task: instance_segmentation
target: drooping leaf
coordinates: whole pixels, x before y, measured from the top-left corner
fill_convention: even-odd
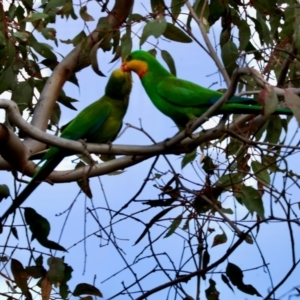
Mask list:
[[[231,285],[227,276],[223,274],[221,276],[223,282],[234,292],[234,291]]]
[[[95,44],[90,52],[90,59],[92,68],[97,75],[105,77],[105,76],[99,68],[99,66],[97,56],[97,52],[99,47],[102,42],[102,39]]]
[[[278,107],[278,103],[279,103],[277,95],[274,89],[271,85],[265,85],[264,89],[262,89],[258,96],[258,101],[262,104],[263,108],[263,115],[267,116],[272,114]]]
[[[171,3],[171,9],[172,17],[176,20],[180,14],[182,6],[186,3],[185,2],[181,0],[172,0]]]
[[[78,185],[84,193],[89,199],[92,199],[93,196],[91,191],[89,183],[89,179],[88,178],[84,178],[77,181],[77,183]],[[75,169],[78,168],[86,166],[86,164],[81,161],[76,165]]]
[[[255,176],[257,180],[261,182],[263,184],[267,186],[269,186],[270,182],[270,176],[267,169],[264,166],[264,165],[257,161],[253,161],[251,164],[251,166],[253,170]]]
[[[221,51],[221,55],[224,66],[228,74],[231,75],[233,72],[238,66],[236,62],[239,56],[238,50],[236,44],[234,43],[230,40],[228,40],[222,47]]]
[[[90,14],[89,15],[87,11],[87,7],[86,5],[81,7],[79,12],[80,16],[83,20],[87,22],[90,21],[94,21],[94,19]]]
[[[163,32],[163,36],[168,39],[176,42],[185,43],[191,43],[193,40],[182,30],[176,26],[171,23],[167,23],[167,25],[165,31]]]
[[[175,207],[170,207],[160,212],[151,219],[146,225],[146,227],[142,233],[139,237],[134,244],[134,245],[138,244],[141,240],[146,234],[149,230],[155,223],[157,221],[171,210]]]
[[[212,158],[208,156],[205,156],[200,162],[202,165],[202,167],[206,174],[211,175],[215,174],[214,173],[215,168],[216,170],[216,166],[213,162]]]
[[[172,223],[169,230],[164,237],[165,238],[166,238],[172,235],[181,223],[183,215],[182,217],[182,214],[181,214],[175,218]]]
[[[168,66],[170,70],[171,73],[175,76],[176,76],[176,69],[174,60],[168,51],[164,50],[162,50],[161,53],[162,57]]]
[[[210,12],[208,20],[211,26],[217,21],[219,20],[221,16],[225,13],[227,7],[226,6],[225,1],[219,0],[211,0],[209,4],[209,12]]]
[[[181,167],[182,169],[188,164],[195,160],[197,153],[195,148],[193,151],[186,154],[184,156],[181,163]]]
[[[239,32],[239,39],[240,43],[239,46],[239,50],[241,51],[245,50],[249,42],[251,34],[251,31],[248,23],[244,20],[240,20],[237,26],[238,26]]]
[[[234,188],[234,195],[238,201],[242,204],[246,206],[246,207],[252,215],[254,211],[255,212],[259,215],[261,219],[264,219],[264,208],[261,195],[258,190],[253,188],[254,187],[243,185],[245,184],[241,184],[239,185],[235,185]]]
[[[213,242],[212,247],[222,244],[223,244],[227,242],[227,236],[225,232],[224,231],[220,225],[220,229],[221,229],[223,233],[221,234],[217,234],[214,238]]]
[[[298,123],[300,127],[300,97],[297,95],[293,93],[286,90],[285,91],[284,96],[287,107],[291,109],[295,117],[298,122]]]

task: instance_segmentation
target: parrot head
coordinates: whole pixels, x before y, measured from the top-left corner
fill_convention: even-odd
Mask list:
[[[149,53],[141,50],[137,50],[126,56],[122,64],[122,70],[126,72],[133,71],[141,78],[147,73],[150,65],[158,61]]]
[[[125,72],[121,69],[116,69],[111,74],[105,89],[105,94],[113,98],[121,99],[122,100],[125,96],[129,96],[132,86],[132,82],[131,73],[127,71],[128,72]]]

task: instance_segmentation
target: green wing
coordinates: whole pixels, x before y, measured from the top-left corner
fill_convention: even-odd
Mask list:
[[[157,85],[157,91],[160,96],[172,104],[177,106],[186,107],[198,107],[201,105],[213,104],[209,100],[216,97],[219,98],[222,96],[222,93],[205,88],[191,82],[183,80],[177,78],[172,76],[168,76]]]
[[[61,137],[72,140],[84,139],[88,135],[92,134],[99,129],[102,125],[107,119],[111,111],[111,105],[109,102],[103,101],[104,96],[99,100],[93,103],[87,107],[82,111],[66,126],[61,134]],[[64,150],[56,147],[52,147],[45,155],[41,161],[49,159],[57,153]],[[97,142],[96,140],[89,142]],[[101,137],[98,138],[101,140]]]
[[[157,91],[160,96],[165,100],[174,105],[182,107],[191,107],[189,108],[204,106],[210,106],[214,104],[223,94],[220,92],[208,89],[209,88],[202,87],[194,83],[185,80],[179,79],[173,76],[168,76],[157,85]],[[236,97],[234,96],[227,101],[227,103],[252,104],[259,105],[255,99],[242,97]]]

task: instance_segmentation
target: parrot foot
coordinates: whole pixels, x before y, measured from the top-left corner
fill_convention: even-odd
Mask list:
[[[194,122],[194,119],[190,120],[189,120],[185,127],[185,132],[188,137],[192,138],[193,130],[192,131],[192,126]]]

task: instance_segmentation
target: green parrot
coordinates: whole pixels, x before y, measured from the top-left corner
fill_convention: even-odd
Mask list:
[[[208,110],[223,94],[220,92],[209,89],[188,81],[176,78],[169,72],[149,53],[141,50],[137,50],[128,55],[124,60],[122,66],[122,71],[134,71],[140,77],[143,87],[156,108],[173,120],[180,130],[184,129],[189,121],[200,116]],[[239,97],[231,97],[214,115],[229,113],[244,114],[260,114],[263,108],[255,99]],[[282,108],[277,110],[273,113],[278,114],[292,115],[292,111],[288,109]]]
[[[122,126],[123,117],[127,111],[132,84],[131,73],[123,72],[120,68],[112,72],[105,89],[105,94],[98,100],[88,106],[77,115],[63,130],[61,134],[62,138],[73,140],[85,139],[87,142],[98,143],[105,143],[112,142],[117,136]],[[41,160],[45,163],[39,169],[25,188],[16,198],[0,219],[0,223],[7,218],[7,216],[15,211],[38,186],[44,180],[48,177],[48,176],[63,159],[66,156],[74,154],[68,150],[55,147],[51,147]]]

